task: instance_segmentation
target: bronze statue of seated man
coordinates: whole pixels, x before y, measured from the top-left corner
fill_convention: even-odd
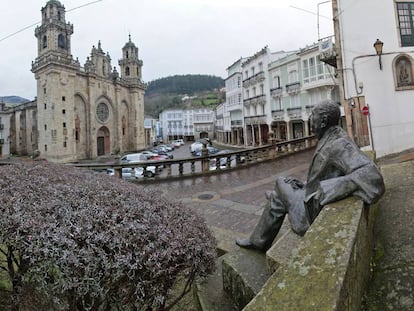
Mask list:
[[[384,192],[385,188],[382,176],[378,168],[369,158],[347,135],[345,131],[339,126],[340,114],[339,104],[329,100],[321,103],[313,108],[310,118],[312,132],[316,135],[319,141],[309,169],[306,184],[292,177],[276,179],[275,190],[266,192],[268,201],[261,217],[253,232],[248,239],[237,239],[235,243],[241,247],[265,251],[270,248],[274,239],[278,233],[287,214],[293,231],[302,236],[304,235],[321,210],[324,205],[337,201],[349,196],[356,196],[366,203],[371,204],[376,202]]]

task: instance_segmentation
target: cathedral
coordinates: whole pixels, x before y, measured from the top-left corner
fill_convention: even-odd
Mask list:
[[[41,10],[42,22],[35,30],[37,41],[37,57],[32,63],[31,70],[34,74],[37,82],[37,112],[32,114],[37,120],[37,149],[41,157],[53,162],[74,162],[84,159],[92,159],[99,156],[138,150],[144,148],[144,99],[145,85],[142,81],[142,62],[139,58],[137,46],[129,39],[122,49],[122,57],[119,62],[120,73],[111,64],[111,56],[103,51],[100,40],[93,49],[82,68],[78,59],[74,59],[71,53],[71,37],[73,33],[73,25],[65,21],[65,8],[58,0],[49,0]]]

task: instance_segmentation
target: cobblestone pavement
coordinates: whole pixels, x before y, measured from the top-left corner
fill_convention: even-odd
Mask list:
[[[272,190],[277,176],[293,176],[302,180],[306,178],[308,168],[314,151],[313,149],[246,168],[242,168],[229,172],[193,178],[162,182],[155,184],[147,184],[145,188],[160,191],[166,196],[172,199],[181,200],[185,205],[189,206],[200,215],[204,217],[208,225],[245,234],[251,232],[258,220],[266,200],[264,194],[266,190]]]

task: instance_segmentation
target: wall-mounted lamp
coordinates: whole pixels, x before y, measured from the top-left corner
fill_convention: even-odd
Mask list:
[[[376,53],[379,57],[379,62],[380,70],[382,70],[382,63],[381,58],[383,46],[383,42],[378,39],[376,39],[375,43],[373,45],[376,51]]]

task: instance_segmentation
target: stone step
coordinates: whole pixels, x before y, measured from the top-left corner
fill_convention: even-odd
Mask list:
[[[236,311],[237,309],[232,301],[224,291],[223,287],[222,266],[222,259],[220,256],[217,260],[215,273],[209,276],[201,282],[197,282],[194,295],[198,311]]]
[[[287,265],[295,252],[295,249],[297,249],[299,243],[302,239],[302,237],[293,232],[291,229],[289,229],[279,233],[279,236],[272,246],[266,253],[266,260],[269,272],[273,274],[279,267]]]
[[[235,251],[222,256],[223,260],[222,264],[223,282],[223,286],[224,290],[233,301],[238,310],[240,310],[255,297],[270,276],[270,274],[266,262],[266,254],[259,252],[240,248]]]

